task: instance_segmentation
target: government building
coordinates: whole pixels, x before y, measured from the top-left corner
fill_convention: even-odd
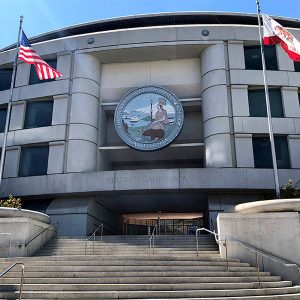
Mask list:
[[[64,75],[56,80],[39,81],[32,66],[18,61],[1,192],[2,199],[10,194],[22,198],[23,207],[48,214],[53,222],[58,221],[61,236],[86,236],[103,222],[105,234],[145,234],[158,219],[161,234],[191,234],[197,226],[203,226],[214,229],[218,212],[228,211],[237,204],[274,197],[275,189],[265,101],[257,16],[253,14],[200,12],[152,14],[117,18],[76,25],[53,31],[31,38],[30,42],[38,54]],[[285,185],[290,178],[296,183],[300,180],[300,63],[294,63],[283,50],[280,45],[265,47],[265,55],[280,185]],[[15,45],[0,51],[0,142],[2,146],[12,72],[12,66],[16,53]],[[300,40],[300,24],[296,19],[274,18]]]

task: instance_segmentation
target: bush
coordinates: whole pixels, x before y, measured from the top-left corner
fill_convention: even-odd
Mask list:
[[[9,199],[1,200],[0,201],[0,207],[4,207],[13,208],[21,209],[22,203],[21,205],[21,200],[20,198],[16,198],[14,197],[10,194],[8,198]]]
[[[293,184],[293,180],[289,179],[287,184],[286,184],[282,187],[281,188],[281,198],[300,198],[300,191],[297,187],[299,183],[299,181],[297,184]]]

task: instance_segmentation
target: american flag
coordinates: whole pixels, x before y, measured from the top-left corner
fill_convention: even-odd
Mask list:
[[[22,30],[22,35],[21,40],[19,54],[18,58],[29,64],[33,64],[35,67],[37,75],[40,80],[50,79],[54,79],[59,77],[63,75],[62,74],[53,68],[44,61],[35,51],[32,47],[27,38],[24,32]]]

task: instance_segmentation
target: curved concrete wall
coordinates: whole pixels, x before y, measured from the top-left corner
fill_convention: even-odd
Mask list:
[[[101,68],[100,62],[94,56],[87,54],[76,54],[74,58],[74,62],[73,81],[71,89],[70,119],[67,161],[67,172],[82,172],[93,171],[97,169],[98,141],[99,107],[100,80]]]
[[[228,103],[225,67],[225,61],[224,46],[222,43],[209,46],[202,51],[201,56],[202,94],[202,106],[203,122],[205,151],[205,159],[206,167],[232,167],[231,143],[230,138]]]

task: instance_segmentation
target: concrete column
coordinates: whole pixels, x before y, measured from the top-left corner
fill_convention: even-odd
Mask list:
[[[47,174],[63,173],[64,152],[65,143],[66,142],[61,141],[57,142],[50,142],[49,145],[49,150],[48,167]]]
[[[282,71],[294,71],[294,66],[293,62],[286,53],[283,49],[281,45],[276,45],[277,58],[278,64],[278,69]]]
[[[6,150],[5,160],[4,167],[3,176],[4,178],[13,177],[17,177],[18,175],[19,164],[21,148],[20,146],[15,146],[13,147],[7,147]]]
[[[244,46],[242,41],[228,41],[228,45],[229,63],[230,69],[245,69],[245,63],[244,50]]]
[[[250,113],[249,112],[248,91],[248,86],[246,85],[232,85],[231,88],[232,100],[233,112],[233,116],[244,117],[249,117]]]
[[[237,167],[255,168],[254,167],[253,145],[252,143],[252,134],[235,134],[236,152],[237,163]]]
[[[99,138],[98,142],[99,146],[105,145],[106,141],[107,123],[107,118],[104,110],[103,107],[100,106],[99,117]],[[98,165],[97,169],[101,171],[108,170],[109,166],[108,155],[107,151],[98,151]]]
[[[300,109],[298,92],[298,88],[296,87],[282,87],[281,89],[283,106],[284,112],[285,117],[293,117],[300,118]]]
[[[64,94],[62,95],[54,96],[53,99],[53,107],[52,120],[52,124],[50,125],[58,125],[65,124],[67,123],[68,103],[69,96],[68,94]]]
[[[95,171],[97,168],[98,142],[99,110],[100,75],[101,67],[98,59],[91,55],[85,54],[76,54],[74,62],[73,81],[71,95],[70,122],[68,147],[67,160],[67,172],[80,172]]]
[[[203,101],[202,105],[203,123],[205,150],[205,163],[206,167],[232,167],[232,159],[230,135],[228,103],[225,65],[224,44],[217,44],[208,47],[203,50],[201,54],[201,65],[202,87],[202,97]]]
[[[71,61],[72,57],[70,53],[71,52],[62,52],[57,54],[57,70],[63,74],[63,76],[58,78],[57,80],[62,80],[69,79],[71,74]]]
[[[23,62],[18,61],[20,62],[18,64],[16,78],[15,87],[19,87],[23,86],[28,85],[30,73],[31,66]]]
[[[24,101],[17,101],[19,102],[15,102],[12,104],[11,117],[10,123],[9,130],[14,130],[23,129],[24,122],[25,116],[26,106],[26,102]]]
[[[300,150],[300,135],[289,135],[288,138],[289,147],[290,151],[290,158],[291,168],[300,168],[300,154],[299,156]]]

